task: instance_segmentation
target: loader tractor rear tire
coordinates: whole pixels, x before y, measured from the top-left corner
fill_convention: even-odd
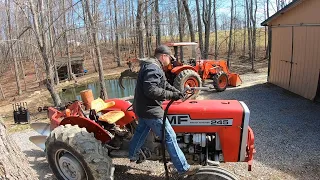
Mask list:
[[[95,138],[93,133],[89,133],[85,128],[79,128],[77,125],[73,126],[68,124],[64,126],[62,125],[54,129],[50,134],[45,144],[46,146],[46,155],[49,165],[57,179],[62,180],[113,180],[114,167],[112,164],[112,160],[108,157],[108,153],[107,149],[102,147],[101,142]]]
[[[202,84],[200,76],[197,72],[196,72],[192,70],[188,69],[182,71],[175,77],[174,82],[173,84],[175,88],[176,88],[182,92],[184,91],[186,85],[188,85],[191,87],[201,87]],[[195,93],[191,98],[191,99],[195,99],[198,95],[200,91],[199,90],[195,92]]]
[[[239,180],[235,175],[228,171],[224,169],[218,167],[210,166],[206,166],[202,168],[197,172],[197,173],[192,176],[188,177],[187,180],[224,180]]]
[[[228,84],[228,76],[225,72],[221,72],[221,73],[214,75],[213,80],[213,86],[215,87],[216,91],[221,92],[225,90],[227,88]]]

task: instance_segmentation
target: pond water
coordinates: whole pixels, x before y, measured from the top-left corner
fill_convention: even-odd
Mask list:
[[[108,96],[108,98],[118,98],[132,96],[134,95],[134,91],[136,83],[136,79],[124,78],[122,81],[125,88],[125,89],[120,88],[118,84],[118,79],[113,79],[105,80]],[[100,86],[98,81],[96,82],[90,83],[85,85],[79,86],[73,88],[69,88],[65,91],[64,92],[60,92],[59,94],[61,98],[62,102],[66,102],[76,100],[81,100],[80,92],[87,89],[91,89],[93,93],[95,99],[99,97],[100,95]]]

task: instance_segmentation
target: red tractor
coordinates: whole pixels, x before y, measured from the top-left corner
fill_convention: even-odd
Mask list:
[[[175,60],[172,60],[170,64],[166,73],[166,76],[169,83],[174,86],[182,92],[186,86],[195,87],[202,87],[202,81],[209,79],[212,79],[214,88],[219,92],[224,91],[228,85],[234,86],[239,86],[242,82],[239,75],[235,73],[231,73],[228,68],[226,60],[201,60],[201,54],[198,48],[198,43],[192,42],[181,42],[179,43],[170,43],[164,44],[169,47],[173,47],[174,52]],[[122,77],[132,77],[136,78],[138,73],[133,71],[131,67],[132,66],[131,59],[128,63],[130,69],[122,72],[119,80],[120,87],[124,88],[122,84]],[[200,92],[198,90],[194,97]],[[132,61],[139,61],[137,58]],[[191,50],[187,49],[191,46]],[[181,49],[185,49],[182,52]]]
[[[92,180],[97,179],[102,180],[113,179],[114,169],[111,158],[114,157],[127,157],[128,144],[134,132],[136,126],[137,120],[134,113],[130,108],[131,102],[119,99],[111,99],[103,100],[99,98],[94,100],[91,91],[80,92],[83,102],[75,101],[62,108],[52,107],[48,107],[48,116],[50,119],[51,124],[41,123],[34,123],[30,126],[42,135],[30,137],[30,140],[44,150],[49,164],[54,174],[59,179],[72,180]],[[177,140],[189,163],[203,165],[199,172],[190,178],[193,179],[200,179],[204,175],[213,177],[214,175],[225,179],[238,179],[233,174],[224,169],[217,167],[220,162],[248,162],[249,166],[248,170],[251,170],[254,151],[254,137],[252,129],[249,127],[250,111],[245,103],[237,100],[188,100],[195,92],[196,88],[191,88],[187,93],[191,93],[187,98],[172,103],[167,112],[167,118],[172,125],[177,135]],[[160,138],[149,132],[149,137],[143,148],[148,150],[151,154],[149,160],[162,161],[161,141]],[[169,102],[165,101],[163,105],[164,110]],[[166,159],[170,159],[167,155]]]

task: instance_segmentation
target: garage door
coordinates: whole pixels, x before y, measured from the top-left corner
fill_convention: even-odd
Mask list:
[[[290,27],[275,27],[277,28],[272,28],[272,42],[271,53],[270,72],[269,79],[268,81],[281,87],[287,89],[289,88],[290,73],[291,63],[290,65],[291,60],[292,46],[292,28]]]
[[[294,27],[293,32],[293,53],[292,74],[290,79],[290,83],[289,90],[293,92],[309,99],[314,99],[316,94],[317,88],[319,75],[320,54],[319,50],[320,44],[320,26],[305,26],[303,27]]]

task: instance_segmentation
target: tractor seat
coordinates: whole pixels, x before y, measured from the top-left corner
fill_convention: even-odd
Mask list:
[[[113,101],[107,102],[107,103],[100,98],[98,98],[94,100],[91,103],[91,109],[94,109],[96,112],[97,113],[103,110],[111,107],[115,105],[115,102]]]
[[[108,112],[99,117],[99,120],[102,121],[106,122],[110,124],[112,124],[116,122],[125,116],[125,113],[122,111],[112,111]]]
[[[122,111],[110,111],[106,113],[100,116],[99,115],[99,120],[102,121],[106,122],[110,124],[112,124],[116,122],[121,119],[121,118],[125,116],[124,112]],[[115,103],[114,101],[106,102],[101,99],[102,98],[97,98],[97,99],[92,101],[91,104],[91,109],[94,109],[96,113],[100,112],[101,111],[111,107],[115,105]]]

